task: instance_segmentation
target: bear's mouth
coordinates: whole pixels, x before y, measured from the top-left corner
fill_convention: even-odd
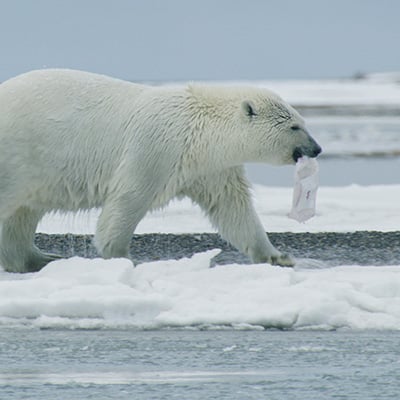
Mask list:
[[[292,155],[293,160],[297,163],[298,159],[304,156],[309,156],[307,157],[313,158],[317,157],[321,152],[322,150],[320,146],[316,144],[316,145],[310,148],[296,147],[293,152]]]
[[[302,151],[301,149],[297,147],[293,152],[292,156],[293,160],[297,163],[298,159],[302,157],[303,155]]]

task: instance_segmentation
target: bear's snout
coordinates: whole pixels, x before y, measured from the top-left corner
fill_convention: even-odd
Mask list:
[[[322,152],[322,148],[313,140],[313,141],[312,145],[308,146],[300,146],[295,148],[292,156],[294,161],[297,162],[299,158],[304,157],[302,156],[307,156],[311,158],[315,158],[316,157]]]

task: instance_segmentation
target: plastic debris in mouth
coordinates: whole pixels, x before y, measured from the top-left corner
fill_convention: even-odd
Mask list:
[[[292,208],[287,217],[297,220],[299,222],[304,222],[311,218],[315,215],[316,203],[316,198],[319,181],[318,176],[319,168],[318,163],[315,158],[310,158],[305,156],[298,159],[295,168],[295,182],[293,196]]]

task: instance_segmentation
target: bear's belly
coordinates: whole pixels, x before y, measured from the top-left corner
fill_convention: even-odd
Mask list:
[[[178,177],[174,176],[174,177],[170,179],[166,185],[159,192],[155,197],[152,202],[150,208],[149,206],[149,211],[154,210],[161,209],[167,206],[172,199],[176,198],[181,199],[186,196],[185,192],[185,188],[187,183],[182,177]]]
[[[86,184],[79,186],[66,185],[62,184],[58,184],[56,185],[42,186],[40,189],[30,195],[27,202],[30,207],[47,211],[72,211],[87,210],[100,207],[104,204],[105,198],[105,190],[101,189],[100,185]]]

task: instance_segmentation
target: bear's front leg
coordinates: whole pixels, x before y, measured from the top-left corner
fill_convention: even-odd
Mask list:
[[[249,186],[242,167],[234,167],[210,176],[203,177],[190,187],[188,194],[206,213],[223,238],[228,241],[242,252],[248,255],[254,263],[268,263],[276,265],[293,267],[295,263],[289,255],[283,254],[272,245],[254,209],[249,191]]]
[[[129,246],[132,235],[137,225],[147,212],[148,208],[148,201],[134,192],[116,195],[107,199],[104,205],[97,224],[95,239],[95,246],[102,257],[106,259],[115,258],[129,258]]]

